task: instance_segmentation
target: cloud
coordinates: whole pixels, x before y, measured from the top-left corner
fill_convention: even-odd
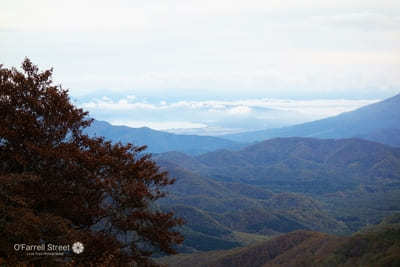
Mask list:
[[[96,1],[74,0],[66,1],[34,0],[3,0],[0,12],[0,50],[8,52],[0,54],[0,63],[10,66],[18,66],[26,55],[36,64],[55,67],[55,81],[61,81],[74,97],[81,97],[91,93],[108,91],[134,93],[137,98],[165,96],[184,99],[220,99],[224,96],[233,99],[258,98],[301,98],[348,97],[383,98],[397,93],[400,87],[400,28],[399,21],[400,1],[388,0],[319,1],[305,0],[272,1],[251,0],[247,1],[229,0],[113,1]],[[119,104],[123,110],[140,109],[143,104],[150,110],[151,105],[127,99]],[[177,109],[182,105],[192,105],[198,109],[206,109],[198,103],[175,103]],[[208,108],[214,112],[225,108],[216,106]],[[103,103],[107,109],[115,108],[109,103]]]
[[[398,32],[400,31],[400,16],[393,15],[389,15],[382,13],[377,13],[366,11],[355,13],[348,13],[332,15],[320,15],[311,17],[311,22],[316,23],[320,25],[325,25],[333,27],[338,27],[346,29],[361,29],[367,31],[375,30],[384,31],[392,31],[394,30]]]
[[[287,56],[300,62],[309,60],[309,64],[302,63],[290,65],[283,56],[281,64],[267,68],[244,70],[228,70],[222,67],[214,72],[205,72],[201,70],[189,69],[185,72],[175,71],[156,72],[151,74],[152,79],[145,79],[150,73],[138,73],[126,71],[124,76],[99,75],[92,76],[85,82],[74,83],[67,77],[58,79],[65,81],[63,84],[70,88],[73,95],[81,96],[89,92],[95,92],[101,88],[111,88],[106,91],[126,92],[133,91],[138,95],[153,97],[165,94],[169,96],[173,95],[188,98],[211,98],[216,94],[224,95],[237,98],[262,97],[282,97],[291,98],[299,95],[321,97],[329,94],[335,97],[364,96],[370,93],[374,98],[378,91],[388,96],[395,94],[400,89],[400,77],[399,73],[400,61],[400,53],[388,53],[340,52],[334,53],[311,51],[304,53],[292,51],[287,51]],[[173,105],[204,105],[197,102],[191,103],[176,103]]]
[[[26,31],[34,30],[39,31],[88,31],[97,32],[124,31],[139,32],[147,30],[156,30],[174,28],[174,30],[190,29],[194,23],[201,21],[206,22],[211,18],[217,18],[221,21],[228,17],[238,18],[259,16],[270,17],[284,16],[285,20],[289,21],[297,17],[292,14],[324,13],[331,10],[357,10],[374,9],[391,10],[400,8],[399,2],[394,0],[355,0],[351,1],[339,0],[329,2],[312,0],[289,0],[285,1],[273,0],[268,1],[254,0],[245,1],[233,0],[199,0],[183,1],[179,0],[165,1],[116,1],[112,2],[100,0],[95,2],[88,0],[60,0],[56,1],[44,0],[31,1],[27,0],[3,0],[0,12],[0,24],[3,29]],[[332,17],[334,21],[341,20],[354,21],[365,20],[364,16],[352,15]],[[383,18],[367,15],[368,20],[380,20]]]
[[[86,1],[45,1],[41,0],[35,1],[23,1],[17,0],[15,1],[6,1],[6,3],[2,3],[3,8],[0,12],[0,28],[4,30],[29,31],[37,31],[41,32],[46,31],[58,32],[63,31],[78,31],[82,32],[93,31],[98,31],[102,32],[106,31],[140,31],[145,29],[148,23],[146,13],[143,8],[137,7],[124,7],[112,4],[112,6],[102,3]]]
[[[231,115],[247,115],[251,113],[252,109],[250,107],[241,105],[242,106],[236,106],[227,110],[227,113]]]
[[[99,120],[105,120],[117,125],[125,125],[135,127],[148,127],[160,130],[175,128],[178,133],[183,131],[178,129],[188,129],[197,128],[196,133],[208,132],[216,135],[225,133],[278,127],[333,116],[343,112],[350,111],[365,105],[376,102],[378,100],[348,100],[344,99],[334,100],[312,100],[304,101],[284,99],[271,99],[267,98],[226,101],[211,100],[207,101],[182,101],[168,102],[163,100],[150,103],[137,98],[128,97],[113,99],[106,97],[102,97],[80,104],[81,107],[90,111],[91,116]]]
[[[157,109],[157,106],[150,104],[142,102],[132,102],[131,103],[132,99],[128,97],[126,98],[120,99],[116,102],[111,99],[108,97],[102,97],[101,99],[92,101],[91,102],[83,103],[82,106],[83,108],[97,110],[102,110],[110,112],[115,111],[122,111],[122,112],[135,110],[137,109],[148,110],[152,110]]]
[[[189,129],[204,128],[208,126],[206,124],[196,123],[181,121],[162,121],[152,122],[146,121],[124,120],[120,120],[116,119],[109,122],[113,125],[121,126],[120,125],[136,128],[145,127],[160,130],[182,129]]]

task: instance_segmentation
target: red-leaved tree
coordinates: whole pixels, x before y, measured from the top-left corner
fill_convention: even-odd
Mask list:
[[[52,70],[41,71],[26,58],[22,65],[22,73],[14,68],[5,68],[0,64],[0,260],[12,265],[18,263],[26,264],[101,266],[152,266],[151,256],[154,251],[170,254],[175,252],[175,245],[181,243],[183,238],[176,228],[182,224],[182,220],[157,209],[155,201],[166,194],[161,190],[174,182],[165,172],[161,172],[148,154],[144,154],[145,147],[136,147],[131,144],[113,144],[103,138],[93,138],[83,134],[83,129],[92,123],[87,113],[71,104],[67,91],[51,82]],[[25,251],[15,249],[15,244],[38,245],[43,244],[70,245],[78,241],[84,245],[83,253],[77,254],[69,250],[58,256],[48,256],[38,253],[29,254]]]

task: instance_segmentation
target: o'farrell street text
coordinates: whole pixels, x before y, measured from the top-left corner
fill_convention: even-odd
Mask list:
[[[52,244],[48,243],[50,244],[31,245],[27,244],[15,244],[14,246],[14,250],[17,251],[26,251],[33,252],[31,251],[44,252],[66,252],[71,250],[71,249],[70,245],[63,245],[57,244],[59,245]]]

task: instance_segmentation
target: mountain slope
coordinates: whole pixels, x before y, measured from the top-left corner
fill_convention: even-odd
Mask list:
[[[364,136],[368,139],[368,135],[380,130],[400,129],[400,94],[380,102],[365,106],[354,111],[343,113],[337,116],[302,124],[281,128],[228,135],[224,135],[223,137],[231,140],[243,142],[251,142],[264,140],[276,137],[304,137],[327,138],[348,138],[360,136]],[[391,138],[386,137],[380,141],[384,141]]]
[[[90,127],[85,130],[88,135],[93,136],[103,136],[112,141],[116,142],[120,141],[124,143],[130,142],[140,146],[143,145],[148,145],[148,151],[152,153],[158,153],[170,151],[180,151],[189,154],[199,154],[224,148],[227,149],[234,149],[242,146],[236,142],[216,137],[189,135],[178,135],[160,131],[153,130],[145,127],[141,128],[132,128],[125,126],[115,126],[103,121],[94,121]]]
[[[270,234],[286,232],[297,229],[310,229],[327,232],[334,231],[338,232],[355,231],[368,224],[377,222],[384,217],[400,209],[400,149],[369,141],[358,139],[348,139],[340,140],[305,138],[277,138],[255,144],[238,151],[219,150],[193,157],[178,152],[159,154],[154,157],[158,164],[168,170],[172,176],[178,178],[176,184],[172,185],[168,205],[186,205],[195,207],[208,213],[221,224],[228,226],[234,231],[253,233]],[[214,215],[224,213],[220,216]]]
[[[295,231],[252,246],[223,251],[217,251],[187,255],[170,256],[160,260],[160,262],[165,263],[172,267],[177,266],[184,267],[188,266],[193,267],[236,267],[248,266],[257,267],[280,266],[288,266],[292,267],[301,266],[322,267],[327,266],[375,266],[381,267],[394,266],[399,266],[400,262],[400,224],[397,222],[389,224],[383,222],[380,224],[355,234],[350,237],[340,237],[316,232],[306,231]]]
[[[237,151],[220,150],[203,154],[192,158],[187,155],[184,160],[182,156],[177,162],[170,154],[160,154],[156,158],[162,165],[174,164],[192,172],[221,181],[230,182],[238,182],[262,186],[280,192],[286,191],[319,195],[357,188],[360,184],[373,186],[379,184],[398,188],[400,184],[400,149],[387,146],[374,142],[358,139],[344,139],[340,140],[305,138],[277,138],[258,143]]]
[[[379,129],[375,131],[367,133],[368,134],[361,134],[357,136],[356,137],[381,143],[397,147],[400,147],[400,128],[396,129],[397,128],[392,128],[388,129],[384,128],[386,129]]]
[[[176,182],[168,188],[168,196],[157,201],[158,205],[165,211],[172,211],[178,216],[182,218],[187,222],[182,230],[185,236],[185,241],[180,251],[190,252],[198,250],[202,251],[206,250],[225,249],[245,245],[244,241],[237,237],[244,233],[252,235],[274,235],[300,229],[309,229],[334,233],[345,233],[349,231],[345,224],[336,220],[321,209],[321,203],[309,197],[292,193],[273,193],[267,189],[241,183],[222,182],[207,178],[180,167],[175,163],[170,164],[164,160],[157,160],[161,155],[155,155],[157,163],[162,166],[162,170],[169,170],[170,176],[176,178]],[[185,160],[182,154],[175,152],[165,154],[191,164],[196,161]]]

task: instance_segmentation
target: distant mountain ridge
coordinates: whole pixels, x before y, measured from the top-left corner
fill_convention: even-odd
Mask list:
[[[190,135],[179,135],[151,129],[146,127],[138,128],[133,128],[125,126],[114,126],[107,122],[95,120],[89,128],[85,129],[85,132],[91,136],[103,136],[107,139],[116,142],[120,141],[123,143],[129,142],[139,146],[145,145],[148,147],[147,152],[156,153],[160,153],[170,151],[178,151],[193,155],[204,153],[220,149],[234,149],[242,147],[243,145],[237,142],[217,137]]]
[[[400,94],[386,100],[363,107],[354,111],[343,113],[337,116],[302,124],[281,128],[227,135],[223,135],[218,137],[191,135],[183,135],[154,130],[146,127],[138,128],[133,128],[125,126],[114,126],[104,121],[99,121],[95,120],[93,124],[85,130],[89,135],[103,136],[112,141],[131,142],[137,145],[147,145],[150,153],[161,153],[171,151],[177,151],[192,155],[198,155],[204,153],[222,149],[237,149],[245,146],[246,144],[278,137],[298,137],[331,138],[338,139],[355,137],[374,141],[394,146],[400,146]]]
[[[400,94],[379,102],[362,107],[354,111],[343,113],[333,117],[287,127],[235,134],[225,135],[221,137],[240,142],[255,142],[277,137],[303,137],[326,138],[336,138],[334,139],[345,138],[360,137],[396,146],[400,146],[400,139],[397,135],[400,131]]]

